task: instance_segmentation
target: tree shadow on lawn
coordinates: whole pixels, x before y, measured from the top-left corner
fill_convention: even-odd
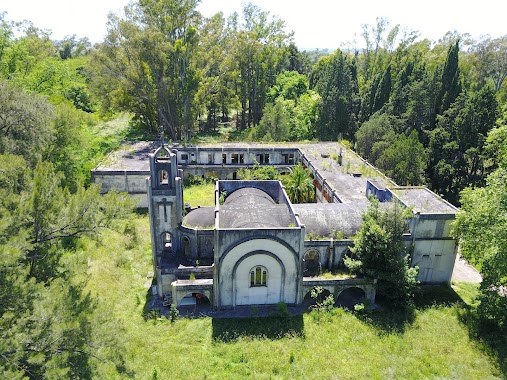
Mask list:
[[[467,327],[470,339],[471,339],[479,343],[478,345],[480,349],[495,361],[504,378],[507,379],[507,331],[500,329],[497,324],[492,321],[484,320],[479,317],[473,308],[466,304],[463,308],[458,310],[458,315],[459,321]]]
[[[214,341],[231,342],[243,337],[274,339],[280,339],[284,337],[295,337],[304,338],[304,329],[303,314],[291,316],[248,317],[250,318],[212,318],[212,337]]]
[[[479,343],[480,350],[489,356],[497,365],[503,376],[507,380],[507,334],[499,329],[496,324],[479,319],[474,308],[469,305],[456,293],[452,287],[445,285],[418,286],[414,294],[414,305],[405,309],[397,309],[382,304],[382,300],[379,300],[380,308],[367,312],[355,314],[358,319],[376,328],[379,334],[402,333],[415,321],[415,310],[421,311],[431,307],[451,307],[456,305],[458,319],[468,330],[470,338]]]
[[[380,335],[395,333],[404,333],[406,329],[414,323],[416,314],[416,310],[423,310],[430,307],[441,306],[451,306],[457,303],[464,307],[466,305],[455,291],[449,286],[436,285],[434,286],[422,286],[417,288],[414,293],[413,305],[401,308],[392,306],[387,303],[380,297],[377,298],[377,302],[378,308],[368,312],[356,313],[356,317],[362,321],[374,327]]]

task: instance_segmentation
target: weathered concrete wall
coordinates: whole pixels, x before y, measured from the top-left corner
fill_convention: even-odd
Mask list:
[[[186,258],[194,261],[202,259],[213,259],[214,245],[214,229],[205,229],[191,228],[183,226],[179,226],[180,234],[179,232],[180,240],[180,245],[182,253]],[[184,239],[188,239],[187,243]]]
[[[104,194],[114,189],[120,192],[126,192],[130,194],[133,199],[137,200],[136,203],[140,208],[148,208],[146,186],[146,179],[149,175],[149,171],[138,172],[120,171],[122,172],[114,171],[92,171],[92,182],[95,183],[101,184],[101,194]]]
[[[247,240],[239,239],[239,244],[228,245],[226,250],[221,251],[218,260],[217,269],[218,275],[215,279],[216,299],[217,307],[232,307],[243,304],[270,304],[280,302],[295,304],[299,302],[300,282],[300,274],[298,253],[291,247],[284,244],[278,239],[267,235]],[[267,280],[267,287],[250,287],[250,271],[256,266],[262,266],[268,269]]]
[[[443,215],[424,215],[416,216],[416,222],[413,233],[416,239],[423,238],[445,238],[450,236],[451,224],[454,220],[454,215],[445,214]]]
[[[218,147],[213,148],[209,147],[179,147],[177,155],[179,163],[183,165],[193,164],[202,165],[230,165],[241,164],[250,165],[259,164],[263,165],[267,164],[272,165],[293,165],[300,158],[300,152],[298,148],[280,147],[247,147],[243,148],[225,147],[220,148]]]
[[[427,240],[416,240],[413,249],[411,265],[419,267],[419,271],[418,280],[423,283],[449,283],[451,279],[453,269],[456,258],[456,244],[454,240],[448,239],[442,239],[438,240],[432,239]]]
[[[337,268],[342,265],[343,257],[345,253],[353,244],[353,240],[347,239],[341,240],[306,240],[304,243],[305,254],[311,250],[315,250],[319,252],[319,256],[322,269],[326,269],[331,270]]]

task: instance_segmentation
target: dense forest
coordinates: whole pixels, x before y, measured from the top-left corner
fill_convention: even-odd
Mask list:
[[[69,36],[60,42],[52,39],[50,33],[28,22],[9,22],[5,13],[0,14],[0,368],[7,378],[29,378],[91,377],[91,373],[72,373],[84,361],[93,360],[93,349],[82,334],[91,332],[87,314],[94,306],[89,294],[82,294],[82,284],[73,279],[77,267],[67,259],[83,236],[98,239],[101,228],[120,229],[127,235],[132,227],[119,221],[130,215],[131,202],[122,194],[99,195],[99,189],[91,185],[89,171],[105,154],[127,138],[157,138],[161,128],[170,140],[191,143],[202,134],[211,134],[225,126],[233,128],[232,138],[255,141],[345,140],[360,154],[401,185],[425,185],[466,211],[459,215],[454,234],[463,241],[463,253],[484,271],[480,315],[503,329],[507,328],[506,190],[507,152],[507,35],[496,39],[484,36],[477,39],[453,31],[433,42],[399,25],[391,26],[387,18],[378,18],[375,25],[362,25],[363,50],[299,51],[283,20],[251,4],[244,5],[242,14],[222,15],[205,18],[196,10],[198,0],[139,0],[126,7],[123,13],[109,15],[107,38],[93,46],[86,37]],[[120,115],[129,115],[129,127],[110,131],[110,127]]]

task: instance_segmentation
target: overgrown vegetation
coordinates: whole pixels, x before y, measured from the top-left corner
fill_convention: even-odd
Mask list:
[[[504,141],[500,146],[496,145],[496,151],[498,167],[487,179],[487,185],[482,188],[468,188],[462,192],[462,210],[457,216],[454,226],[454,236],[460,240],[462,255],[480,268],[483,277],[478,298],[479,303],[477,311],[485,323],[493,326],[505,335],[507,331],[507,195],[507,147]],[[496,130],[494,135],[506,133],[507,128],[505,124]],[[487,143],[496,144],[495,140],[491,139]]]
[[[402,238],[408,227],[406,222],[411,216],[411,212],[394,202],[385,209],[380,209],[378,200],[371,198],[367,211],[363,214],[361,228],[358,232],[351,249],[351,256],[344,257],[344,264],[354,273],[358,273],[373,279],[377,279],[377,295],[388,301],[391,306],[406,307],[411,305],[413,291],[417,281],[418,268],[409,266],[407,250]]]
[[[110,15],[108,38],[93,48],[87,39],[70,36],[59,42],[29,22],[12,23],[0,12],[0,372],[4,378],[271,378],[416,378],[499,378],[506,375],[506,246],[506,93],[505,78],[506,36],[469,41],[449,33],[440,41],[419,40],[416,31],[400,35],[400,28],[379,17],[376,25],[362,27],[367,48],[359,52],[337,51],[313,62],[311,54],[297,50],[283,21],[248,3],[242,15],[203,17],[196,11],[197,1],[147,1],[131,3],[125,16]],[[302,316],[288,316],[286,305],[279,305],[278,316],[230,321],[217,319],[177,319],[174,308],[169,321],[154,310],[147,319],[152,301],[146,278],[151,266],[147,217],[129,217],[129,199],[119,194],[102,197],[91,183],[89,170],[125,139],[154,138],[162,125],[170,139],[187,142],[200,130],[211,141],[222,137],[216,127],[221,123],[242,139],[280,140],[348,138],[362,154],[401,184],[425,183],[451,201],[464,204],[454,229],[463,246],[462,254],[481,268],[484,280],[479,290],[460,283],[453,286],[469,304],[465,304],[448,288],[415,289],[414,308],[377,310],[361,309],[354,314],[323,305],[325,318],[316,311]],[[293,202],[313,201],[311,178],[298,166],[284,184]],[[359,235],[357,256],[370,243],[387,243],[387,258],[400,251],[388,227],[370,220],[371,239]],[[185,191],[185,201],[193,206],[214,204],[212,183],[196,183]],[[412,285],[405,261],[381,262],[401,282],[399,300],[405,300]],[[275,178],[272,168],[241,173],[259,179]],[[361,256],[359,267],[367,273],[367,256]],[[370,273],[379,279],[387,273]]]

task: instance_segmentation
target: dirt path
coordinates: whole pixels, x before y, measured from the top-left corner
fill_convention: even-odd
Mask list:
[[[455,264],[453,270],[452,281],[461,282],[465,282],[480,283],[482,280],[482,276],[474,267],[467,263],[465,259],[458,254],[456,258]]]

